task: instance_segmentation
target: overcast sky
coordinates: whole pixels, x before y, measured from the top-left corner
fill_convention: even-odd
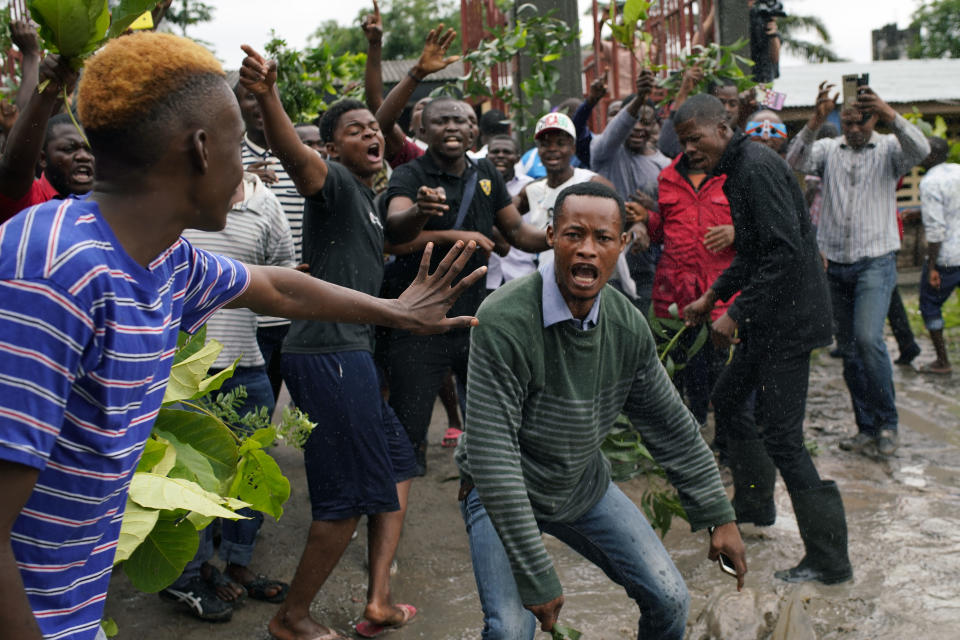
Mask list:
[[[325,20],[333,19],[345,24],[350,23],[360,9],[372,6],[372,0],[273,0],[208,0],[216,9],[213,22],[193,29],[189,34],[212,43],[218,56],[223,60],[228,68],[235,68],[243,57],[239,49],[240,43],[249,43],[260,49],[268,39],[271,27],[294,47],[303,47],[312,31]],[[842,57],[859,62],[866,62],[871,60],[871,31],[893,21],[905,28],[919,0],[783,0],[787,12],[820,16],[825,22],[834,39],[834,48]],[[578,0],[584,12],[590,7],[590,0]],[[795,60],[783,64],[803,64]]]

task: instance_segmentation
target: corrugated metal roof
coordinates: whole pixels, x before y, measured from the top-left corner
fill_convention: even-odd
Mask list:
[[[394,84],[399,82],[413,67],[416,63],[415,59],[409,60],[387,60],[382,62],[381,70],[383,82],[387,84]],[[430,75],[426,80],[431,82],[442,81],[452,81],[465,75],[464,67],[462,61],[457,61],[444,69]]]
[[[786,94],[785,109],[814,106],[819,83],[826,80],[837,86],[840,91],[842,75],[869,73],[869,85],[885,102],[907,104],[916,102],[939,101],[960,101],[960,59],[923,59],[917,60],[878,61],[866,63],[854,63],[850,62],[813,64],[780,68],[781,77],[774,82],[774,89]]]

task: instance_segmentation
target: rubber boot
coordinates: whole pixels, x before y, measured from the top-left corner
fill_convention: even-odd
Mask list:
[[[767,454],[762,439],[752,440],[732,440],[727,443],[731,470],[733,476],[735,493],[732,501],[738,523],[751,523],[757,526],[769,526],[775,523],[776,509],[773,496],[776,477],[776,467]]]
[[[795,568],[775,572],[775,577],[788,582],[799,582],[818,581],[824,584],[834,584],[852,580],[853,574],[848,554],[847,528],[842,500],[835,481],[824,481],[820,487],[790,494],[806,553],[800,563]]]

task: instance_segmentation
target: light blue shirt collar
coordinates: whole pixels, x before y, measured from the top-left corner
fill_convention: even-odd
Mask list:
[[[599,292],[587,316],[582,322],[573,316],[557,285],[554,263],[552,261],[540,265],[539,269],[543,282],[542,291],[543,327],[545,328],[564,321],[571,321],[579,330],[588,330],[594,328],[598,322],[600,299]]]

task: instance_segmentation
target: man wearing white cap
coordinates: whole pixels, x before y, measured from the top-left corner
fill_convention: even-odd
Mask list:
[[[605,178],[590,170],[572,167],[571,162],[575,152],[576,131],[572,120],[564,113],[554,112],[542,116],[535,126],[535,142],[538,154],[547,172],[546,177],[527,184],[513,199],[525,222],[539,229],[545,230],[551,219],[551,213],[557,194],[568,186],[589,181],[600,182],[613,188],[612,184]],[[537,265],[552,260],[552,250],[537,254],[528,253],[512,247],[503,260],[509,267],[505,273],[505,280],[529,274],[536,270]],[[512,277],[506,277],[508,271]]]

